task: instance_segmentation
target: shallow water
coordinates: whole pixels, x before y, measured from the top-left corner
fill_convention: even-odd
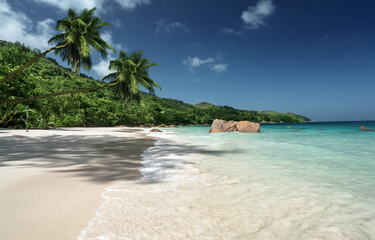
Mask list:
[[[155,146],[149,149],[143,154],[144,166],[141,171],[144,176],[142,180],[137,182],[127,182],[109,187],[103,196],[107,199],[87,228],[82,231],[81,239],[375,239],[375,132],[359,131],[361,125],[375,129],[375,122],[339,122],[337,123],[319,123],[263,125],[259,134],[224,133],[208,134],[209,127],[188,127],[168,129],[168,133],[158,134],[160,138]]]

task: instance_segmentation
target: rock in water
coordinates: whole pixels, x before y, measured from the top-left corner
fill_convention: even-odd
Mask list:
[[[361,131],[375,131],[375,130],[374,130],[370,128],[364,127],[366,126],[361,126]]]
[[[255,123],[248,121],[241,121],[237,123],[237,126],[236,126],[239,132],[248,133],[258,133],[260,130],[260,125],[259,123]]]
[[[240,131],[238,132],[251,133],[255,133],[259,132],[260,128],[260,124],[259,123],[255,123],[248,121],[242,121],[238,122],[232,121],[226,121],[218,119],[215,119],[209,132],[210,133],[231,132]]]
[[[237,126],[237,122],[233,121],[229,121],[224,124],[224,129],[225,127],[226,132],[231,132],[238,131]]]
[[[149,131],[152,132],[164,132],[158,129],[153,129]]]
[[[212,133],[226,132],[230,132],[237,131],[236,124],[236,122],[232,121],[228,121],[228,122],[223,120],[217,119],[215,119],[209,132]]]

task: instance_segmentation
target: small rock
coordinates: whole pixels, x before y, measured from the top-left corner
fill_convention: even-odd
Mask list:
[[[375,130],[374,130],[370,128],[364,127],[366,126],[361,126],[361,131],[375,131]]]
[[[151,129],[150,132],[164,132],[158,129]]]

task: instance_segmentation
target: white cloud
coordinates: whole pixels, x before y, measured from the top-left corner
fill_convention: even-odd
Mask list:
[[[0,0],[0,13],[10,13],[12,11],[10,6],[7,2],[6,0]]]
[[[133,9],[137,7],[139,5],[146,5],[151,3],[151,0],[116,0],[116,1],[119,5],[125,9]]]
[[[243,33],[240,31],[236,30],[232,28],[224,28],[220,30],[220,32],[230,35],[240,35]]]
[[[248,7],[248,9],[247,10],[243,12],[241,17],[245,24],[245,27],[251,29],[258,29],[260,26],[265,24],[265,19],[271,15],[274,12],[275,8],[274,4],[273,4],[272,0],[259,0],[256,6]]]
[[[110,61],[115,59],[114,58],[111,54],[107,59],[108,60],[103,60],[103,59],[97,64],[92,67],[92,68],[97,75],[102,78],[107,75],[114,72],[108,69]]]
[[[159,34],[168,35],[173,32],[185,33],[189,33],[193,32],[184,24],[179,22],[174,22],[168,19],[160,19],[160,20],[156,22],[156,25],[155,34]]]
[[[190,56],[185,60],[184,59],[183,64],[188,66],[192,68],[198,67],[204,64],[211,63],[215,62],[213,58],[201,59],[197,57],[190,57]]]
[[[216,61],[220,61],[222,58],[219,54],[216,58],[209,57],[205,59],[201,59],[198,57],[192,57],[190,56],[186,59],[183,62],[184,65],[188,66],[189,70],[191,70],[193,73],[195,68],[199,67],[203,65],[208,65],[211,70],[216,72],[217,73],[222,73],[226,71],[227,71],[228,65],[227,63],[223,64],[224,63],[216,63]]]
[[[210,66],[211,70],[215,71],[217,73],[222,73],[227,71],[228,64],[223,64],[219,63],[221,64],[214,64]]]
[[[37,48],[41,50],[45,50],[48,46],[48,40],[52,37],[55,32],[54,27],[55,21],[48,18],[42,21],[35,23],[29,18],[21,12],[15,12],[7,2],[6,0],[0,0],[0,17],[1,21],[0,30],[0,39],[13,42],[18,41],[23,43],[28,46],[32,48]]]
[[[85,8],[90,9],[97,7],[98,11],[101,12],[105,12],[104,5],[107,9],[109,4],[113,2],[112,0],[34,0],[34,2],[51,5],[65,11],[71,8],[76,10],[80,10]],[[143,5],[150,4],[152,0],[114,0],[123,8],[129,10],[131,10],[135,8],[139,5]]]
[[[95,8],[93,7],[101,8],[103,5],[104,0],[33,0],[38,3],[47,4],[58,8],[62,10],[67,10],[70,8],[77,10],[80,10],[85,8],[90,9]]]

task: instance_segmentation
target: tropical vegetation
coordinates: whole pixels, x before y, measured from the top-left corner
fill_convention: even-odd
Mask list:
[[[12,78],[44,56],[50,51],[54,50],[56,54],[60,54],[63,61],[68,61],[68,65],[71,65],[71,71],[80,74],[81,65],[87,70],[92,69],[91,48],[95,49],[101,53],[102,57],[107,57],[107,49],[115,50],[100,37],[100,30],[105,26],[110,26],[110,25],[94,15],[96,8],[90,10],[85,9],[78,13],[72,9],[69,9],[67,17],[57,21],[56,30],[61,31],[60,33],[50,39],[48,43],[57,43],[57,46],[35,56],[24,65],[9,73],[0,82],[0,86],[8,80]],[[73,94],[92,91],[107,87],[116,86],[117,92],[129,106],[130,98],[138,98],[139,84],[154,93],[154,86],[161,87],[148,77],[148,69],[152,66],[157,66],[148,59],[143,58],[143,51],[135,52],[128,58],[122,50],[119,59],[111,62],[109,68],[117,71],[117,73],[111,74],[105,77],[105,79],[114,80],[109,84],[104,84],[88,88],[70,90],[52,93],[26,98],[0,99],[1,103],[18,103],[32,101],[69,94]]]
[[[59,127],[71,127],[78,126],[85,127],[125,125],[129,126],[159,124],[187,125],[192,124],[210,124],[216,118],[227,120],[247,120],[259,122],[265,121],[270,122],[298,122],[310,120],[305,117],[289,113],[285,114],[273,112],[263,112],[240,110],[225,106],[221,106],[205,103],[195,105],[187,104],[177,100],[160,98],[155,95],[141,92],[138,99],[130,99],[129,107],[124,107],[120,95],[116,94],[117,88],[101,88],[96,91],[74,94],[19,103],[0,103],[0,127],[15,128],[36,128]],[[69,69],[62,67],[53,58],[43,57],[9,81],[0,86],[0,99],[10,99],[29,98],[51,93],[68,91],[72,89],[84,89],[97,87],[108,83],[82,74],[78,75]],[[20,43],[13,43],[0,41],[0,78],[7,75],[40,53],[38,50],[32,50]],[[145,64],[151,63],[144,60]],[[129,54],[125,59],[133,55]]]
[[[49,43],[53,42],[57,43],[57,45],[41,53],[35,55],[21,66],[11,72],[0,80],[0,85],[11,79],[44,56],[48,53],[54,50],[56,54],[60,54],[63,60],[68,60],[68,64],[72,65],[72,71],[76,70],[78,75],[80,72],[81,64],[87,71],[92,67],[91,54],[91,48],[98,50],[102,55],[102,57],[106,57],[107,53],[106,48],[110,49],[114,51],[114,49],[100,37],[100,30],[105,26],[110,26],[110,24],[105,22],[101,19],[94,16],[96,8],[90,10],[84,9],[80,13],[76,13],[73,9],[69,9],[67,17],[57,21],[56,30],[63,31],[50,39]]]

